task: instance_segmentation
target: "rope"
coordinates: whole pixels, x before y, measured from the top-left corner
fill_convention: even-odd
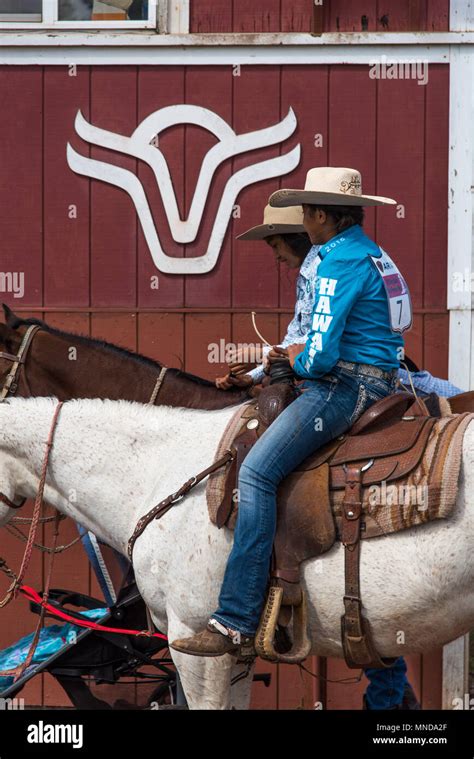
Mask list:
[[[319,674],[314,673],[309,670],[300,662],[298,665],[299,668],[314,678],[329,683],[342,684],[349,685],[358,683],[361,681],[363,674],[363,670],[361,670],[359,675],[335,680],[330,679],[323,676]]]
[[[16,597],[19,585],[23,582],[24,577],[32,555],[33,544],[39,521],[41,508],[43,501],[43,497],[46,480],[49,457],[53,442],[54,433],[59,413],[63,405],[61,400],[57,405],[54,412],[46,447],[38,489],[34,505],[33,514],[24,555],[18,576],[16,586],[13,591],[13,596]]]
[[[256,319],[255,321],[256,312],[252,311],[251,314],[252,321],[254,329],[259,338],[261,339],[263,343],[270,347],[272,347],[272,343],[268,342],[262,335],[258,329],[256,325]]]
[[[79,619],[70,615],[66,612],[56,608],[42,598],[36,590],[23,584],[19,590],[26,598],[44,607],[45,611],[54,616],[77,626],[95,630],[101,632],[106,632],[137,636],[152,637],[156,637],[164,640],[168,640],[167,636],[160,633],[150,633],[149,631],[108,627],[85,619]]]
[[[34,654],[40,639],[41,629],[43,628],[45,615],[45,606],[49,598],[49,591],[52,574],[56,546],[59,534],[60,516],[58,511],[54,524],[53,545],[50,554],[47,575],[41,605],[41,610],[34,636],[24,663],[15,669],[15,673],[14,682],[18,681],[32,662]]]
[[[61,545],[54,549],[51,548],[39,543],[33,542],[33,547],[45,553],[50,553],[54,552],[56,554],[63,552],[77,543],[82,539],[81,535],[66,545]],[[19,528],[14,525],[6,525],[5,528],[13,537],[23,542],[27,542],[28,538]]]
[[[0,571],[1,571],[5,574],[11,579],[16,581],[17,577],[13,571],[9,568],[5,560],[6,559],[4,559],[0,557]]]
[[[34,505],[32,518],[26,546],[18,576],[14,580],[8,589],[5,596],[0,602],[0,608],[6,606],[11,600],[17,596],[19,588],[22,582],[31,558],[35,537],[40,519],[40,514],[43,503],[43,497],[50,452],[53,444],[54,434],[58,418],[63,402],[59,401],[54,412],[46,447],[38,489]],[[2,559],[3,564],[0,568],[6,573],[7,566],[5,561]],[[58,515],[55,520],[59,523],[60,519]]]
[[[167,369],[168,368],[163,366],[160,371],[159,375],[157,379],[151,396],[149,402],[148,400],[148,405],[154,405],[155,402],[164,379]]]
[[[13,517],[9,524],[13,523],[17,523],[30,524],[32,520],[30,517]],[[44,523],[48,523],[54,521],[57,517],[55,515],[48,517],[42,517],[38,520],[40,524]],[[61,519],[67,519],[66,515],[60,514]]]
[[[407,364],[404,362],[400,361],[400,362],[407,372],[412,391],[413,395],[419,403],[419,399],[414,386],[412,379],[410,370],[408,368]],[[403,383],[399,383],[404,387]]]

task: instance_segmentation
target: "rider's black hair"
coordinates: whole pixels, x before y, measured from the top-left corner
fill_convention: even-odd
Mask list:
[[[291,249],[293,253],[303,261],[311,248],[312,244],[309,237],[304,231],[300,233],[284,233],[279,235]]]
[[[328,215],[331,217],[335,224],[337,232],[340,232],[347,228],[356,224],[363,226],[364,214],[364,208],[360,206],[326,205],[311,204],[307,204],[313,213],[317,209],[323,210]]]

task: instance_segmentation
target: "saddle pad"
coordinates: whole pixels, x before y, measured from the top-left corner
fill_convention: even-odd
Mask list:
[[[366,539],[400,531],[441,518],[449,518],[452,514],[456,503],[465,429],[474,418],[474,414],[467,413],[438,419],[433,427],[420,463],[409,474],[399,478],[362,488],[363,515],[361,538]],[[343,490],[331,491],[331,503],[339,536],[344,495]]]

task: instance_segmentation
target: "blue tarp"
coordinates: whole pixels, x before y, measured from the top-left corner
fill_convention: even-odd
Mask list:
[[[67,644],[75,643],[77,634],[83,629],[71,623],[60,625],[50,625],[41,630],[39,640],[32,661],[32,666],[46,660]],[[14,669],[25,661],[35,633],[30,633],[0,652],[0,671]],[[81,612],[81,615],[94,621],[101,618],[108,610],[104,607]],[[0,691],[12,684],[14,680],[13,676],[0,676]]]

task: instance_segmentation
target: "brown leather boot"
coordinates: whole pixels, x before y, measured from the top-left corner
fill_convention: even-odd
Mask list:
[[[170,648],[190,655],[207,656],[219,656],[229,653],[233,654],[238,652],[243,644],[246,648],[253,644],[254,637],[249,637],[231,629],[226,627],[216,620],[211,619],[203,630],[190,637],[175,640],[169,644]]]

